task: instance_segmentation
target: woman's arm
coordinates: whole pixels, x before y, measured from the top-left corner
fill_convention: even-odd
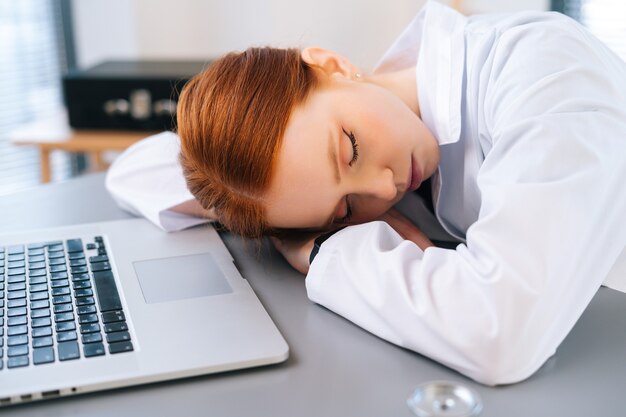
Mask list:
[[[180,148],[178,136],[171,132],[163,132],[140,141],[129,148],[114,161],[107,174],[106,186],[111,195],[120,207],[136,215],[143,216],[159,227],[167,231],[179,230],[209,221],[213,218],[212,214],[201,209],[187,188],[178,159]]]
[[[275,237],[270,238],[275,247],[285,258],[293,268],[306,275],[310,267],[310,257],[314,242],[318,235],[307,235],[297,238],[289,238],[282,239]],[[404,240],[411,241],[423,250],[434,245],[423,232],[397,210],[392,208],[378,219],[385,222],[391,226]]]
[[[195,198],[194,199],[186,201],[168,209],[173,212],[195,217],[209,219],[214,220],[218,220],[214,210],[207,210],[203,208]]]

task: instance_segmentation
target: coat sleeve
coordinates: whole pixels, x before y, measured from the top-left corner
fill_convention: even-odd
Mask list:
[[[108,191],[119,206],[123,209],[136,215],[144,217],[165,231],[176,231],[207,222],[211,220],[186,215],[174,212],[169,209],[194,198],[187,188],[178,159],[180,144],[178,136],[171,132],[164,132],[145,139],[133,145],[115,160],[107,173],[105,184]]]
[[[571,30],[542,32],[530,26],[527,33],[514,31],[500,39],[485,106],[487,130],[492,146],[482,165],[477,180],[481,196],[479,219],[467,229],[466,242],[453,250],[432,247],[423,251],[411,242],[405,241],[385,223],[377,222],[348,227],[326,241],[311,266],[306,282],[309,298],[384,339],[426,355],[486,385],[514,383],[529,377],[551,356],[575,324],[626,245],[626,186],[626,75],[623,63],[614,60],[582,31],[572,37]]]

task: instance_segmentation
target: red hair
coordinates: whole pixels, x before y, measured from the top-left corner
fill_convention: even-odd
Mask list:
[[[240,235],[253,238],[272,233],[272,228],[267,224],[263,202],[263,197],[270,184],[275,163],[291,112],[298,105],[304,102],[308,95],[319,83],[314,68],[303,61],[299,49],[250,48],[243,52],[227,54],[209,66],[206,70],[192,78],[185,86],[180,96],[177,111],[177,131],[181,141],[180,161],[189,190],[205,210],[213,209],[221,223],[228,229]]]

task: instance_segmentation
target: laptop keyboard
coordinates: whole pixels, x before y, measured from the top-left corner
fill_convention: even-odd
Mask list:
[[[133,351],[133,346],[103,238],[97,235],[93,240],[84,244],[82,239],[71,239],[51,242],[0,247],[0,370],[53,363],[57,361],[67,361]]]

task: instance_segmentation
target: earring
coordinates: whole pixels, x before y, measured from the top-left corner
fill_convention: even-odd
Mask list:
[[[355,77],[354,75],[356,81],[360,81],[362,78],[362,74],[357,72],[356,74],[355,72]]]

